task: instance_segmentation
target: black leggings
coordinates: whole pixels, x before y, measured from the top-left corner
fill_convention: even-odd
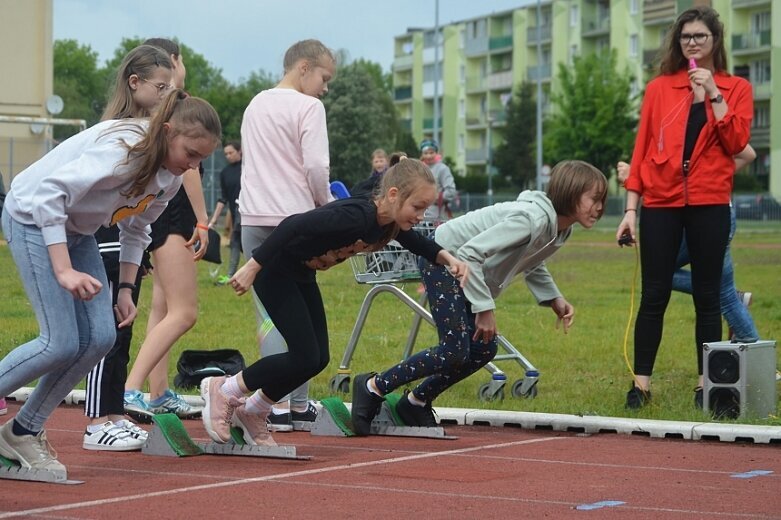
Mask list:
[[[245,384],[250,391],[261,389],[268,398],[276,402],[305,382],[324,370],[329,362],[329,350],[327,324],[322,298],[316,280],[304,282],[294,280],[283,272],[269,268],[261,271],[256,278],[253,287],[274,324],[285,340],[289,351],[262,358],[244,370],[243,375]]]
[[[698,373],[702,375],[702,344],[721,340],[720,282],[724,257],[730,230],[729,205],[709,205],[705,206],[687,206],[680,208],[651,208],[643,207],[640,219],[640,248],[642,272],[642,297],[635,327],[635,349],[634,370],[637,375],[651,376],[662,335],[664,316],[671,294],[673,274],[684,231],[686,236],[691,258],[691,269],[696,322],[695,334],[698,365]]]

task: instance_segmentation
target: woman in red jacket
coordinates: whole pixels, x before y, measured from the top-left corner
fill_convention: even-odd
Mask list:
[[[662,334],[664,315],[670,296],[676,256],[684,230],[690,247],[696,324],[696,347],[700,379],[695,391],[695,403],[702,404],[702,344],[721,340],[719,293],[721,268],[729,234],[729,207],[735,164],[733,159],[749,142],[753,105],[752,89],[748,82],[727,72],[723,26],[716,11],[709,7],[701,6],[683,12],[669,32],[658,76],[648,84],[644,97],[629,177],[626,181],[627,197],[625,215],[617,230],[617,238],[627,235],[635,238],[638,205],[642,197],[642,217],[640,224],[642,278],[642,297],[635,328],[634,382],[626,397],[626,407],[634,409],[642,407],[651,399],[650,379]]]

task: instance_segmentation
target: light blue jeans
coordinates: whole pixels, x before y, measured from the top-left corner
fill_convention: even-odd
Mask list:
[[[40,328],[39,336],[13,350],[0,361],[0,395],[9,395],[24,386],[38,380],[35,389],[15,417],[18,424],[34,432],[41,431],[46,420],[66,396],[111,349],[115,340],[115,324],[112,312],[111,294],[102,260],[94,236],[69,235],[67,243],[72,266],[75,270],[89,274],[103,283],[103,289],[90,301],[77,300],[59,284],[54,274],[47,247],[44,243],[40,227],[20,224],[3,211],[2,218],[3,231]]]
[[[758,341],[759,335],[749,311],[738,298],[734,280],[734,269],[731,257],[729,244],[733,238],[736,228],[736,216],[734,207],[730,207],[730,219],[731,217],[729,240],[725,254],[721,278],[720,293],[720,302],[721,312],[734,334],[736,340],[747,342]],[[678,256],[676,270],[673,277],[673,290],[686,293],[692,295],[692,288],[691,271],[681,268],[690,263],[689,254],[685,235]]]

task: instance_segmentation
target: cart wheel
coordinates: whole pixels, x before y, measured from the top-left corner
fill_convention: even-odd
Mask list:
[[[513,383],[511,390],[512,396],[518,398],[534,398],[538,395],[538,390],[535,382],[533,386],[525,392],[522,392],[521,390],[524,380],[520,379]]]
[[[486,383],[481,385],[478,391],[478,397],[481,401],[486,402],[497,400],[502,401],[504,398],[504,392],[503,388],[499,388],[497,392],[492,392],[490,383]]]
[[[329,385],[330,389],[333,393],[342,393],[346,394],[350,392],[350,377],[348,376],[337,383],[337,375],[331,378]]]

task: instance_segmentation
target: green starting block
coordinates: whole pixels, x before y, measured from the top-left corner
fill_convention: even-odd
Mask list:
[[[395,409],[397,403],[400,398],[399,394],[388,394],[378,414],[371,423],[370,434],[376,435],[406,437],[429,438],[448,440],[458,439],[457,437],[447,435],[442,427],[430,427],[406,426],[399,417]],[[348,437],[355,436],[350,413],[343,401],[337,397],[332,397],[321,400],[322,409],[312,427],[311,434],[319,436],[337,436]]]
[[[51,471],[23,467],[16,461],[0,456],[0,479],[29,481],[58,484],[75,485],[84,483],[84,481],[67,479]]]
[[[187,432],[181,420],[174,414],[156,414],[153,418],[154,425],[142,449],[142,453],[149,455],[181,457],[204,455],[204,454],[219,455],[244,456],[306,460],[312,458],[307,456],[297,456],[295,446],[268,446],[250,445],[245,442],[242,431],[237,428],[231,428],[231,442],[222,444],[211,442],[200,444],[193,441]]]

